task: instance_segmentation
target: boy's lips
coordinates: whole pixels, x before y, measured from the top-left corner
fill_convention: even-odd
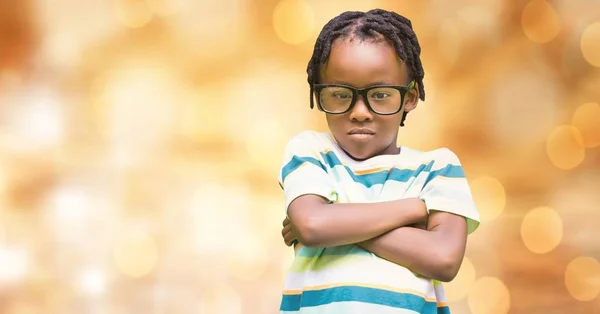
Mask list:
[[[375,135],[375,133],[373,130],[366,128],[354,128],[347,132],[348,135]]]
[[[373,139],[375,133],[373,130],[366,128],[354,128],[347,132],[347,133],[350,138],[355,141],[360,142],[368,142]]]

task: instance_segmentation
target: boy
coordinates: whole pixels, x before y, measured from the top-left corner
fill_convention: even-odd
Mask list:
[[[393,12],[378,9],[365,12],[345,12],[326,24],[318,37],[307,71],[311,94],[311,109],[315,99],[319,109],[325,113],[330,132],[324,133],[305,131],[292,138],[287,146],[279,180],[285,195],[287,215],[282,232],[286,245],[295,244],[295,258],[288,275],[280,309],[281,313],[370,313],[449,313],[440,281],[450,281],[456,276],[464,255],[467,235],[477,228],[479,219],[464,172],[456,155],[446,148],[423,152],[396,144],[397,134],[407,115],[425,95],[419,43],[409,20]]]

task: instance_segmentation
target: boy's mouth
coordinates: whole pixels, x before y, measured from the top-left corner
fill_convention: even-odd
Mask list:
[[[366,128],[354,128],[347,132],[348,135],[375,135],[375,132],[370,129]]]

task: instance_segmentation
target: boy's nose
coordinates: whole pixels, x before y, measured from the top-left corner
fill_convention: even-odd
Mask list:
[[[372,113],[369,109],[362,96],[359,96],[350,113],[350,119],[356,121],[367,121],[372,120],[373,116],[372,117]]]

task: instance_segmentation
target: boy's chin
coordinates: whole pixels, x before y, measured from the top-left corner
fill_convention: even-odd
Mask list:
[[[344,149],[347,155],[351,158],[357,161],[363,161],[368,159],[374,156],[375,154],[376,153],[364,150],[360,151],[351,149],[349,150]]]

